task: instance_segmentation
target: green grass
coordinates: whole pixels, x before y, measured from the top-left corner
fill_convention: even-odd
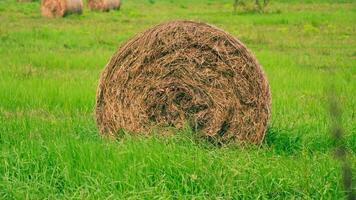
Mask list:
[[[210,199],[342,199],[344,195],[341,179],[341,166],[333,157],[334,144],[328,132],[330,126],[326,93],[332,82],[335,86],[342,110],[342,125],[345,131],[345,142],[352,167],[356,166],[356,3],[352,1],[273,1],[266,14],[247,12],[232,13],[232,0],[183,0],[179,1],[149,0],[124,0],[121,11],[104,13],[84,11],[83,15],[72,15],[66,18],[46,19],[40,16],[38,3],[18,3],[13,0],[0,0],[0,199]],[[96,87],[100,72],[120,44],[135,34],[153,25],[171,19],[188,19],[204,21],[224,29],[242,40],[255,54],[267,73],[271,86],[273,102],[272,118],[263,147],[229,145],[218,148],[195,138],[189,129],[179,130],[175,136],[155,136],[144,138],[125,135],[118,141],[107,140],[100,137],[96,128],[93,114]]]

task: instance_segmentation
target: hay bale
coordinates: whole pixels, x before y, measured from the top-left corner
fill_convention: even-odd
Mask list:
[[[200,133],[204,136],[225,142],[233,140],[238,142],[247,141],[260,144],[264,137],[271,108],[271,100],[268,82],[261,67],[255,58],[243,44],[228,33],[207,24],[190,21],[173,21],[153,27],[129,40],[119,48],[105,68],[101,75],[97,92],[96,105],[96,121],[101,133],[105,135],[114,135],[121,127],[131,132],[149,133],[152,128],[167,126],[172,126],[180,128],[187,122]]]
[[[63,17],[69,14],[76,13],[82,14],[83,3],[82,0],[42,0],[41,6],[41,10],[42,16],[47,17],[55,17],[60,16],[58,17]]]
[[[120,7],[120,0],[88,0],[88,7],[92,10],[104,11],[108,11],[114,9],[119,9]]]

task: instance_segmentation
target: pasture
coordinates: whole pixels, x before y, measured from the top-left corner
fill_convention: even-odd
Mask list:
[[[333,87],[342,111],[341,124],[344,131],[342,142],[346,148],[349,162],[353,170],[353,187],[355,191],[356,142],[356,1],[307,0],[303,1],[272,1],[264,14],[239,9],[233,13],[233,0],[126,0],[119,11],[103,12],[90,12],[86,6],[82,15],[70,15],[64,18],[43,18],[40,13],[40,2],[20,3],[14,0],[0,0],[0,199],[343,199],[345,195],[342,182],[342,172],[340,162],[334,157],[334,149],[339,143],[332,140],[329,129],[331,125],[328,107],[328,93]],[[263,146],[229,144],[218,147],[210,143],[199,140],[191,129],[175,130],[174,136],[157,136],[146,137],[132,136],[123,132],[119,141],[101,137],[97,129],[94,116],[95,94],[100,73],[120,44],[142,31],[156,24],[173,19],[187,19],[207,22],[225,30],[240,39],[254,53],[266,72],[272,93],[272,117]]]

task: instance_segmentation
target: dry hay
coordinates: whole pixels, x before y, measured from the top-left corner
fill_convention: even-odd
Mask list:
[[[72,13],[82,13],[83,4],[82,0],[42,0],[41,6],[41,10],[42,16],[47,17],[55,17],[57,16],[62,17]]]
[[[187,122],[201,134],[215,141],[233,141],[242,142],[246,141],[258,144],[263,140],[271,110],[271,99],[267,80],[261,67],[255,58],[243,44],[228,33],[207,24],[190,21],[174,21],[158,25],[137,35],[122,45],[112,57],[101,75],[97,92],[96,107],[96,120],[101,133],[105,135],[113,135],[122,128],[135,133],[148,133],[152,128],[170,126],[180,128]]]
[[[120,7],[120,0],[88,0],[88,6],[91,10],[108,11],[112,9],[119,9]]]

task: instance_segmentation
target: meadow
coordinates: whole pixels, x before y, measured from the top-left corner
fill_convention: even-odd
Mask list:
[[[341,124],[344,131],[342,142],[346,148],[349,162],[353,170],[353,188],[355,191],[356,171],[356,2],[351,0],[337,1],[320,0],[288,1],[272,1],[265,14],[238,9],[234,14],[232,0],[131,0],[123,1],[122,8],[118,11],[102,13],[84,10],[83,14],[51,19],[41,17],[39,2],[19,3],[14,0],[0,0],[0,199],[343,199],[345,194],[342,182],[342,172],[340,162],[334,157],[334,150],[338,143],[334,142],[329,131],[331,125],[328,107],[328,93],[333,88],[332,93],[337,96],[342,112]],[[162,136],[142,137],[125,134],[118,140],[107,139],[100,136],[95,124],[94,111],[96,88],[100,73],[120,44],[136,34],[156,24],[173,19],[188,19],[206,22],[220,27],[238,38],[252,50],[263,67],[269,80],[272,94],[272,117],[263,146],[229,144],[219,147],[197,139],[189,128],[177,130],[174,136]]]

